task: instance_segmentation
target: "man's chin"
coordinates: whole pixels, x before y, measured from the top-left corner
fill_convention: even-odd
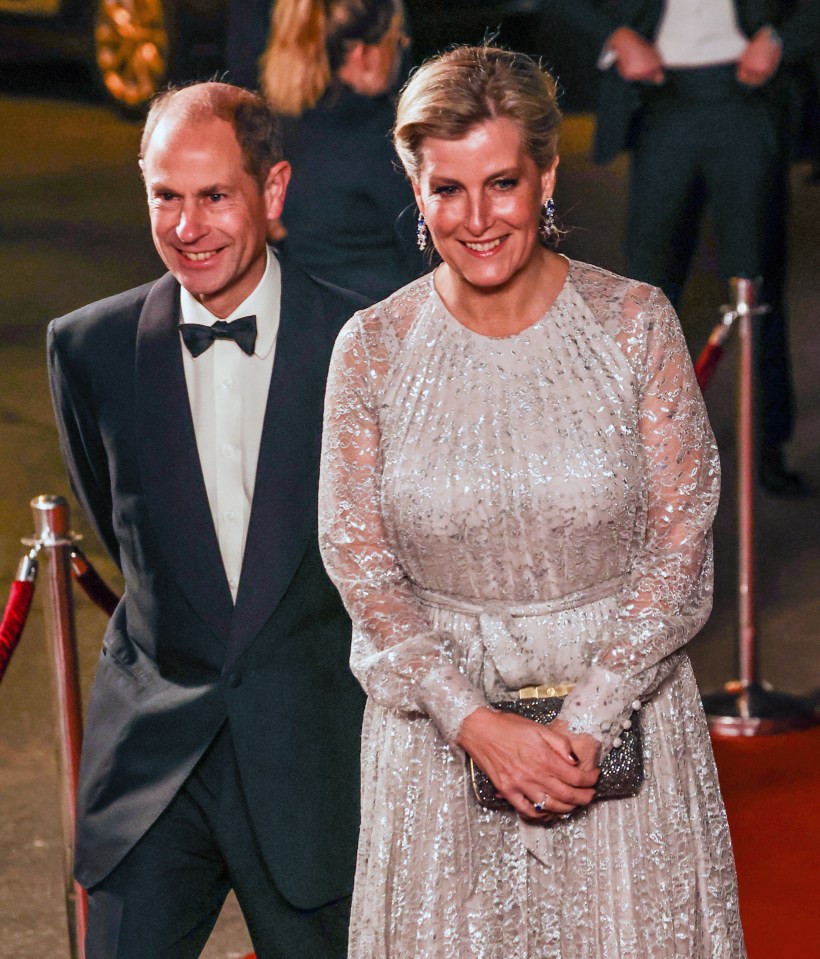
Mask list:
[[[201,300],[219,292],[220,284],[213,279],[206,278],[198,272],[191,271],[182,267],[176,267],[170,271],[180,284],[183,287],[193,296],[197,299]]]

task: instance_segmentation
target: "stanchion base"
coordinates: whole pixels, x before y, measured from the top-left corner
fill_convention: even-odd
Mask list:
[[[723,691],[703,696],[703,703],[712,735],[728,738],[773,735],[820,726],[820,713],[807,701],[797,696],[771,689],[759,684],[746,684],[736,680],[725,684]]]

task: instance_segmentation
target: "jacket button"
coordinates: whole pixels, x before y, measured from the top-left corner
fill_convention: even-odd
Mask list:
[[[242,681],[241,675],[235,672],[229,673],[226,679],[227,685],[231,688],[237,688],[241,685]]]

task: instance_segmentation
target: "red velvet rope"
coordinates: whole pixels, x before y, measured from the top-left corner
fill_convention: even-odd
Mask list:
[[[696,378],[702,392],[706,389],[718,364],[724,353],[724,345],[709,342],[699,356],[695,364],[695,370]]]
[[[89,566],[87,571],[74,577],[89,598],[93,602],[110,617],[119,603],[119,598],[108,586],[93,567]]]
[[[33,581],[23,581],[17,580],[11,583],[10,593],[0,628],[0,681],[19,642],[31,607],[35,585]]]

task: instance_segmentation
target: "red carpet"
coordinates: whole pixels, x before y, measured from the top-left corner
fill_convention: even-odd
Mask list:
[[[820,728],[809,731],[749,739],[715,740],[714,748],[728,814],[738,870],[741,912],[749,959],[820,959],[820,897],[817,892],[820,869]]]
[[[739,877],[741,911],[749,959],[820,959],[820,816],[820,728],[811,731],[748,739],[716,740],[714,747],[729,818]]]

